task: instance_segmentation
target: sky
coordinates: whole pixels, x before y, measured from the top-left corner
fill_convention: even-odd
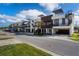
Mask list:
[[[55,9],[62,8],[65,13],[69,12],[67,11],[71,11],[76,15],[78,15],[79,15],[79,3],[0,3],[0,27],[4,27],[16,22],[24,21],[29,18],[32,19],[36,19],[38,15],[42,14],[45,15],[49,15],[53,13],[51,12]],[[78,21],[79,17],[77,16],[76,19],[75,23],[79,23],[79,19]]]

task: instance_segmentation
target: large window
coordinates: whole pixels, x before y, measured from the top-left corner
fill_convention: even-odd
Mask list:
[[[65,25],[65,18],[62,18],[62,25]]]
[[[59,19],[54,19],[54,24],[52,25],[57,26],[59,25]]]

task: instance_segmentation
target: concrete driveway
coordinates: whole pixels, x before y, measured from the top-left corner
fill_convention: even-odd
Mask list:
[[[59,37],[58,37],[54,36],[56,37],[48,36],[41,36],[43,37],[34,36],[20,35],[16,35],[17,40],[23,41],[23,42],[27,43],[27,42],[35,45],[42,48],[55,53],[63,56],[79,56],[79,43],[74,42],[70,40],[66,37],[62,37],[61,38]],[[57,40],[57,38],[58,38],[58,39]]]

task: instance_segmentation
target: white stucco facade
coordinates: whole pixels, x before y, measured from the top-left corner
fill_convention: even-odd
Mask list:
[[[70,34],[71,36],[74,31],[74,16],[72,14],[70,17],[72,21],[71,24],[68,25],[69,18],[68,20],[65,16],[65,14],[59,15],[60,14],[52,16],[53,24],[54,24],[52,30],[53,35],[54,34],[59,30],[69,30],[69,36]],[[63,23],[64,23],[64,24],[63,25]]]

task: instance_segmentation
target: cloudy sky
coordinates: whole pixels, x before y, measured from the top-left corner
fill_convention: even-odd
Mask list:
[[[15,3],[17,4],[13,3],[5,3],[3,4],[4,3],[0,4],[0,27],[3,26],[7,26],[12,23],[17,22],[19,22],[25,20],[29,18],[34,19],[36,19],[38,15],[42,14],[45,15],[49,15],[53,13],[51,12],[55,9],[60,8],[62,8],[66,14],[68,11],[71,11],[76,15],[79,15],[79,3],[61,3],[63,4],[59,3],[60,4],[56,3]],[[77,22],[79,22],[79,19],[78,21],[79,17],[77,16],[75,22],[79,23]]]

